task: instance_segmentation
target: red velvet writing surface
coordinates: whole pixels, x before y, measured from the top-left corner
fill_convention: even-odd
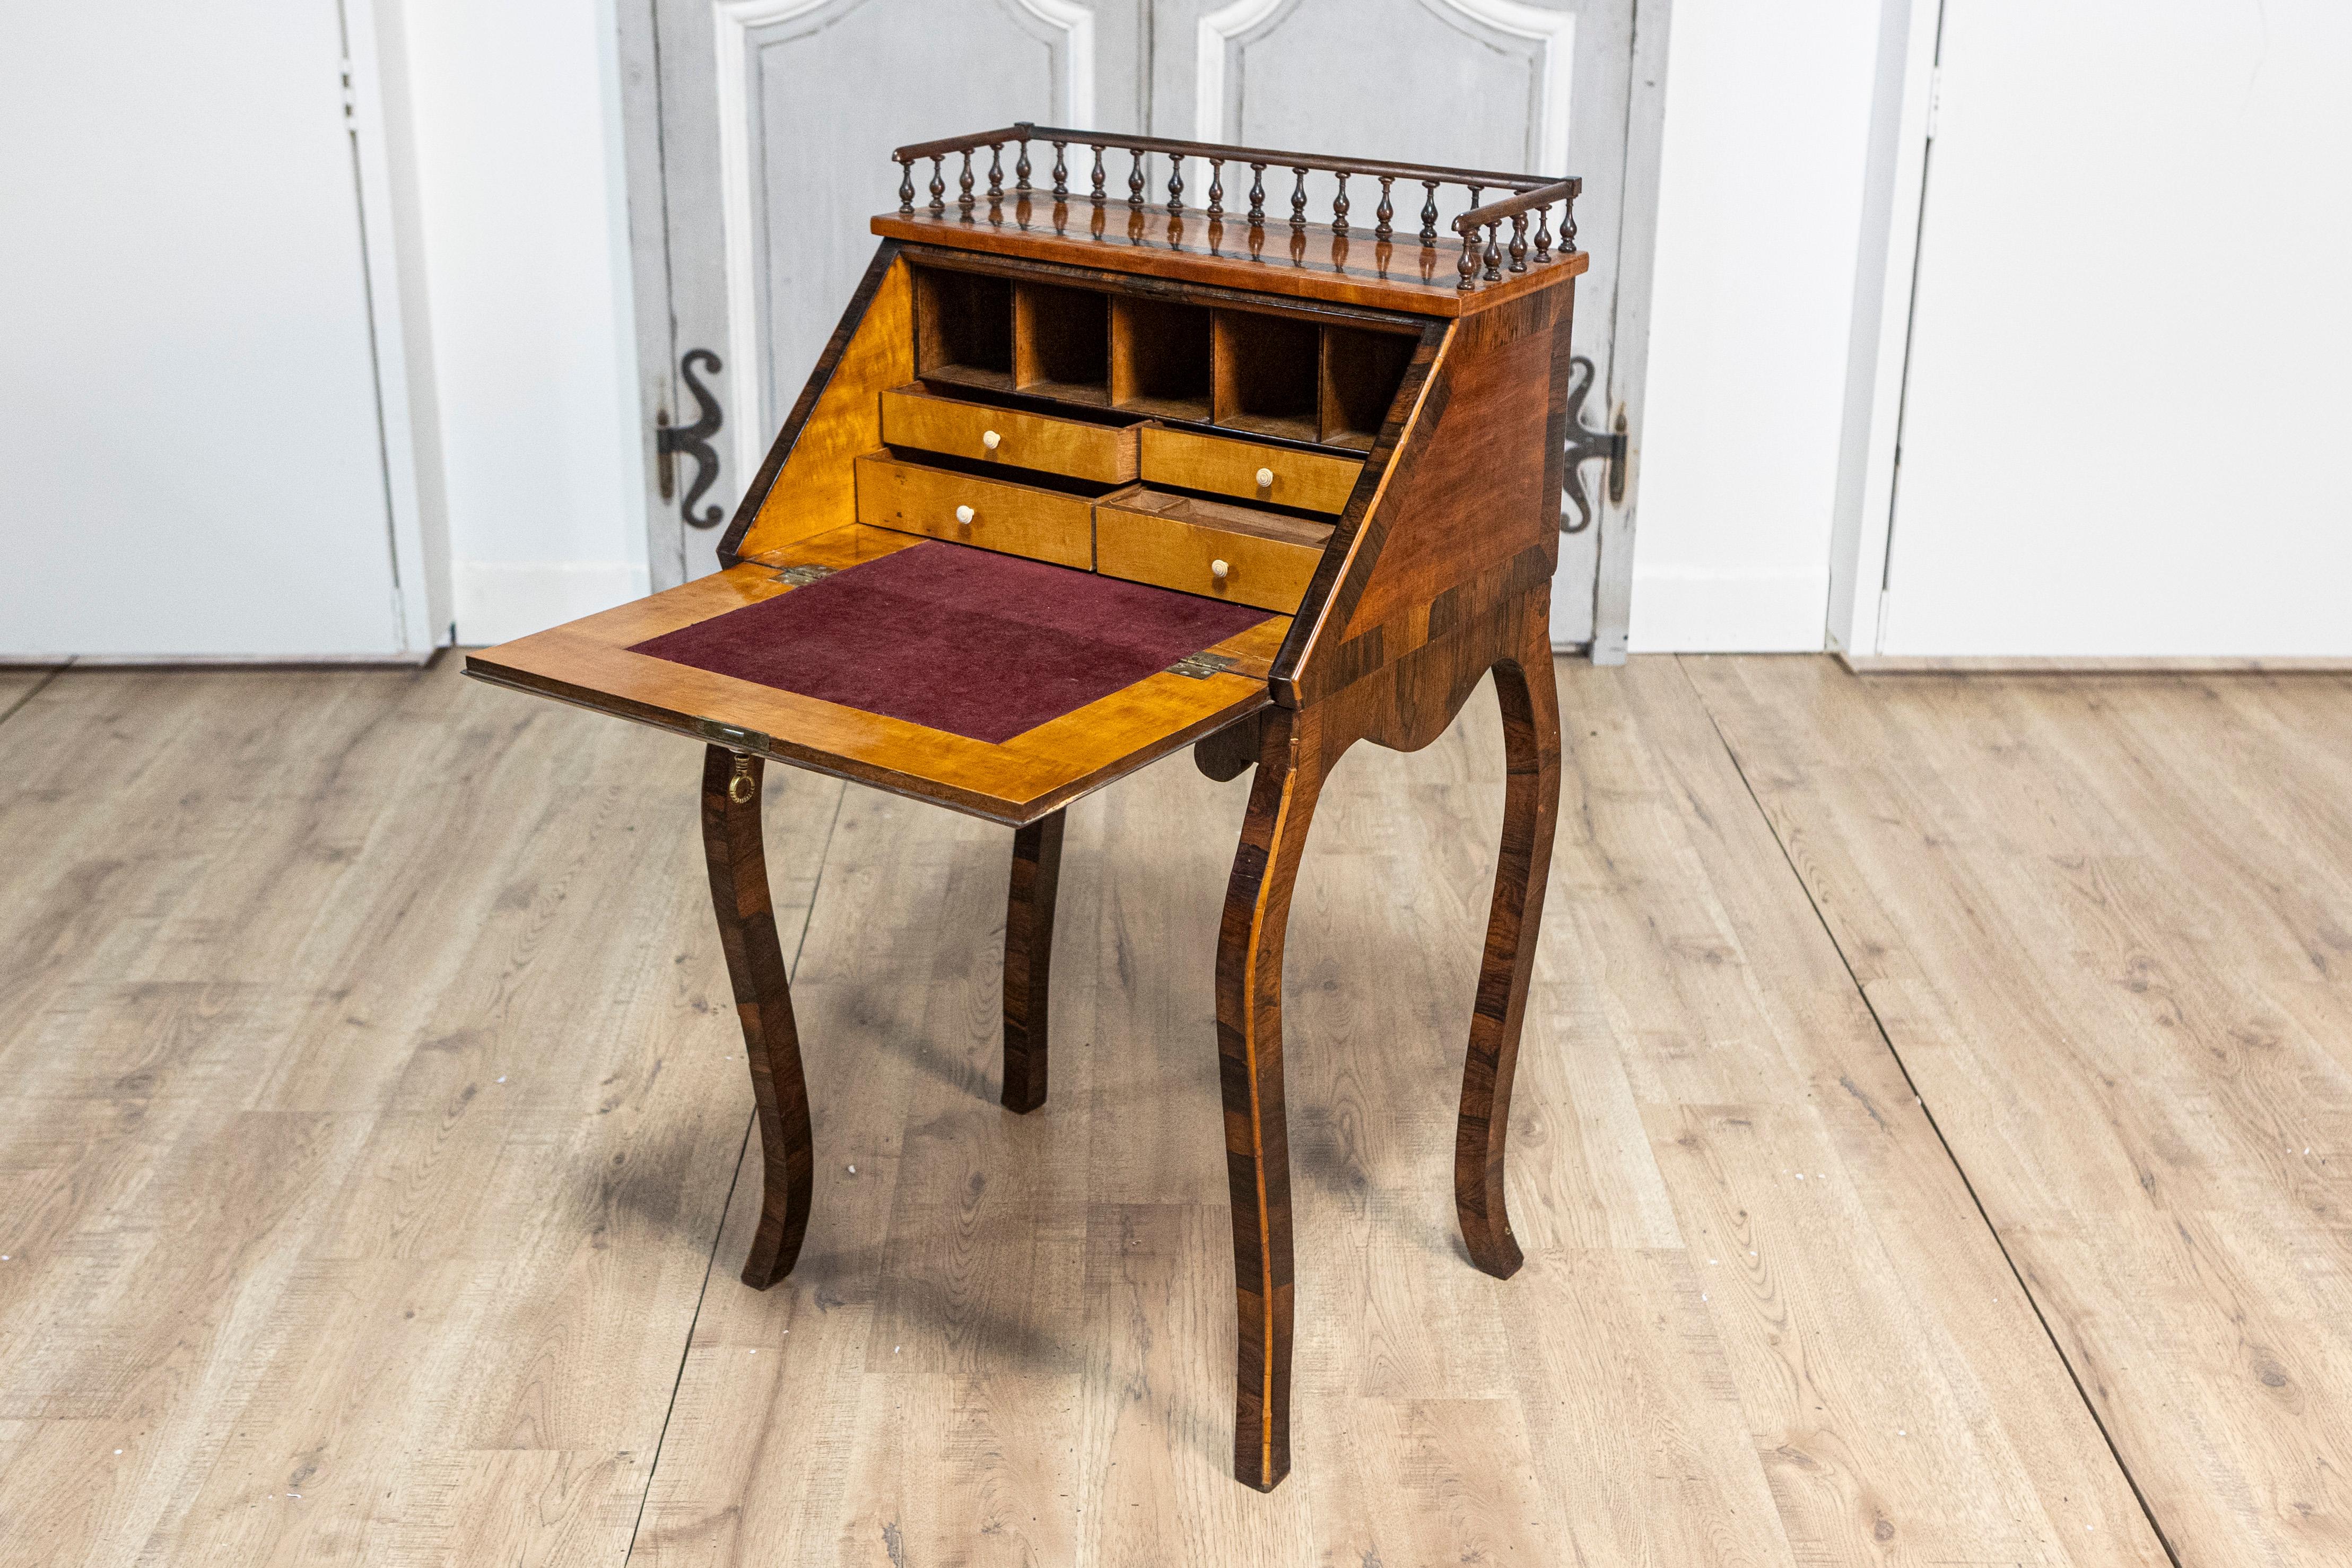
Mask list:
[[[984,742],[999,742],[1110,694],[1270,617],[1265,611],[934,541],[844,570],[806,586],[635,645],[632,651]]]

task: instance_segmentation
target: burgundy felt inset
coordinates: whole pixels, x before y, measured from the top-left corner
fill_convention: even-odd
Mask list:
[[[1268,612],[988,552],[930,541],[847,569],[793,591],[635,645],[632,651],[984,742],[999,742],[1102,698],[1270,617]]]

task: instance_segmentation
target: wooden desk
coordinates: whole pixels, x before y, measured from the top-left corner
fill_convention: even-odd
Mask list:
[[[1356,741],[1411,751],[1433,742],[1492,669],[1509,748],[1505,830],[1463,1081],[1454,1184],[1464,1237],[1478,1268],[1507,1278],[1522,1261],[1504,1205],[1505,1142],[1513,1072],[1558,805],[1559,737],[1548,637],[1565,433],[1578,183],[1019,126],[898,151],[900,208],[872,222],[882,243],[814,372],[733,518],[717,575],[471,657],[473,676],[669,729],[706,742],[702,812],[713,900],[747,1044],[766,1173],[761,1221],[742,1279],[764,1289],[792,1268],[809,1218],[814,1160],[805,1086],[762,858],[759,796],[765,760],[814,768],[1015,827],[1004,964],[1004,1106],[1034,1110],[1047,1094],[1047,991],[1064,809],[1071,800],[1186,745],[1216,780],[1255,770],[1221,926],[1215,1001],[1238,1289],[1235,1475],[1264,1490],[1287,1474],[1293,1271],[1279,994],[1288,900],[1322,781]],[[1306,221],[1307,171],[1339,177],[1328,222]],[[1438,193],[1464,185],[1471,206],[1439,238]],[[1144,155],[1170,174],[1163,199],[1145,201]],[[1349,181],[1378,222],[1349,224]],[[1393,221],[1421,194],[1419,228]]]

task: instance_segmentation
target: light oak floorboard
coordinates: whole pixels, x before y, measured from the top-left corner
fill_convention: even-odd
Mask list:
[[[0,1474],[0,1562],[48,1563],[619,1562],[627,1547],[749,1117],[741,1047],[703,899],[692,757],[659,737],[464,683],[448,663],[426,672],[65,672],[0,725],[0,855],[11,893],[0,909],[0,1420],[16,1449]],[[780,917],[797,931],[839,785],[796,774],[778,816],[815,824],[779,844]]]
[[[1286,997],[1299,1281],[1294,1478],[1264,1498],[1229,1478],[1233,1310],[1210,984],[1215,918],[1243,795],[1171,761],[1071,809],[1053,1000],[1054,1084],[1045,1110],[1023,1119],[996,1106],[995,965],[1009,833],[850,790],[795,980],[818,1119],[819,1204],[802,1268],[764,1298],[730,1282],[749,1237],[740,1184],[636,1546],[639,1559],[666,1563],[2162,1563],[2134,1499],[1681,670],[1652,660],[1615,673],[1563,663],[1570,778],[1517,1105],[1511,1194],[1528,1264],[1508,1283],[1470,1268],[1454,1227],[1449,1177],[1460,1063],[1500,822],[1502,745],[1489,692],[1424,753],[1354,752],[1327,792],[1295,897]]]
[[[1327,791],[1295,896],[1286,993],[1298,1277],[1294,1477],[1264,1497],[1229,1477],[1234,1327],[1213,1024],[1215,923],[1245,794],[1174,759],[1072,807],[1064,858],[1049,1100],[1027,1118],[995,1104],[1007,829],[779,768],[768,836],[814,1105],[817,1198],[799,1267],[764,1294],[736,1280],[758,1214],[744,1068],[699,863],[690,746],[430,672],[65,672],[0,726],[0,1561],[49,1563],[995,1563],[2158,1564],[2164,1558],[2128,1487],[1681,666],[1645,659],[1619,671],[1562,662],[1566,795],[1514,1112],[1510,1194],[1527,1266],[1507,1283],[1473,1270],[1456,1233],[1450,1185],[1455,1100],[1500,823],[1503,748],[1491,690],[1423,753],[1353,752]],[[2274,1218],[2179,1245],[2255,1300],[2296,1377],[2294,1314],[2328,1300],[2310,1233]],[[2156,1265],[2068,1276],[2098,1310],[2141,1312],[2192,1274]],[[2320,1033],[2343,1015],[2323,981],[2284,971],[2273,988],[2280,1026]],[[2333,830],[2317,780],[2246,807],[2283,836]],[[2124,805],[2090,811],[2063,784],[2018,782],[2111,848],[2130,842]],[[2288,1167],[2240,1168],[2203,1158],[2200,1206]],[[2319,908],[2274,872],[2247,907]],[[2273,1117],[2303,1116],[2309,1098],[2236,1086]]]
[[[1685,660],[1768,815],[2165,1532],[2185,1563],[2339,1565],[2352,1557],[2352,679],[2292,675],[1925,679],[1863,682],[1820,660]]]

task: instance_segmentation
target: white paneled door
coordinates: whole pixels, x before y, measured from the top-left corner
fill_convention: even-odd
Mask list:
[[[629,133],[631,210],[646,400],[656,585],[710,571],[724,519],[836,321],[874,246],[864,220],[897,202],[893,146],[1017,121],[1450,164],[1583,175],[1580,241],[1593,261],[1580,287],[1575,347],[1592,367],[1582,422],[1595,430],[1637,426],[1665,5],[1639,0],[1643,59],[1637,70],[1637,0],[624,0],[622,48]],[[1633,495],[1596,458],[1567,499],[1555,640],[1622,653]],[[721,412],[714,480],[685,513],[695,464],[676,464],[665,496],[652,447],[656,420],[692,424],[704,405],[688,374]]]
[[[134,0],[121,5],[10,6],[0,54],[0,657],[422,658],[432,647],[415,511],[379,138],[367,127],[373,81],[370,6],[352,0],[217,0],[198,6]]]
[[[2352,297],[2339,277],[2351,229],[2341,196],[2352,184],[2352,8],[2336,0],[2101,0],[2063,5],[1945,0],[1890,534],[1877,635],[1856,651],[1916,658],[2338,658],[2352,656],[2352,511],[2344,500],[2340,443],[2352,421]]]

